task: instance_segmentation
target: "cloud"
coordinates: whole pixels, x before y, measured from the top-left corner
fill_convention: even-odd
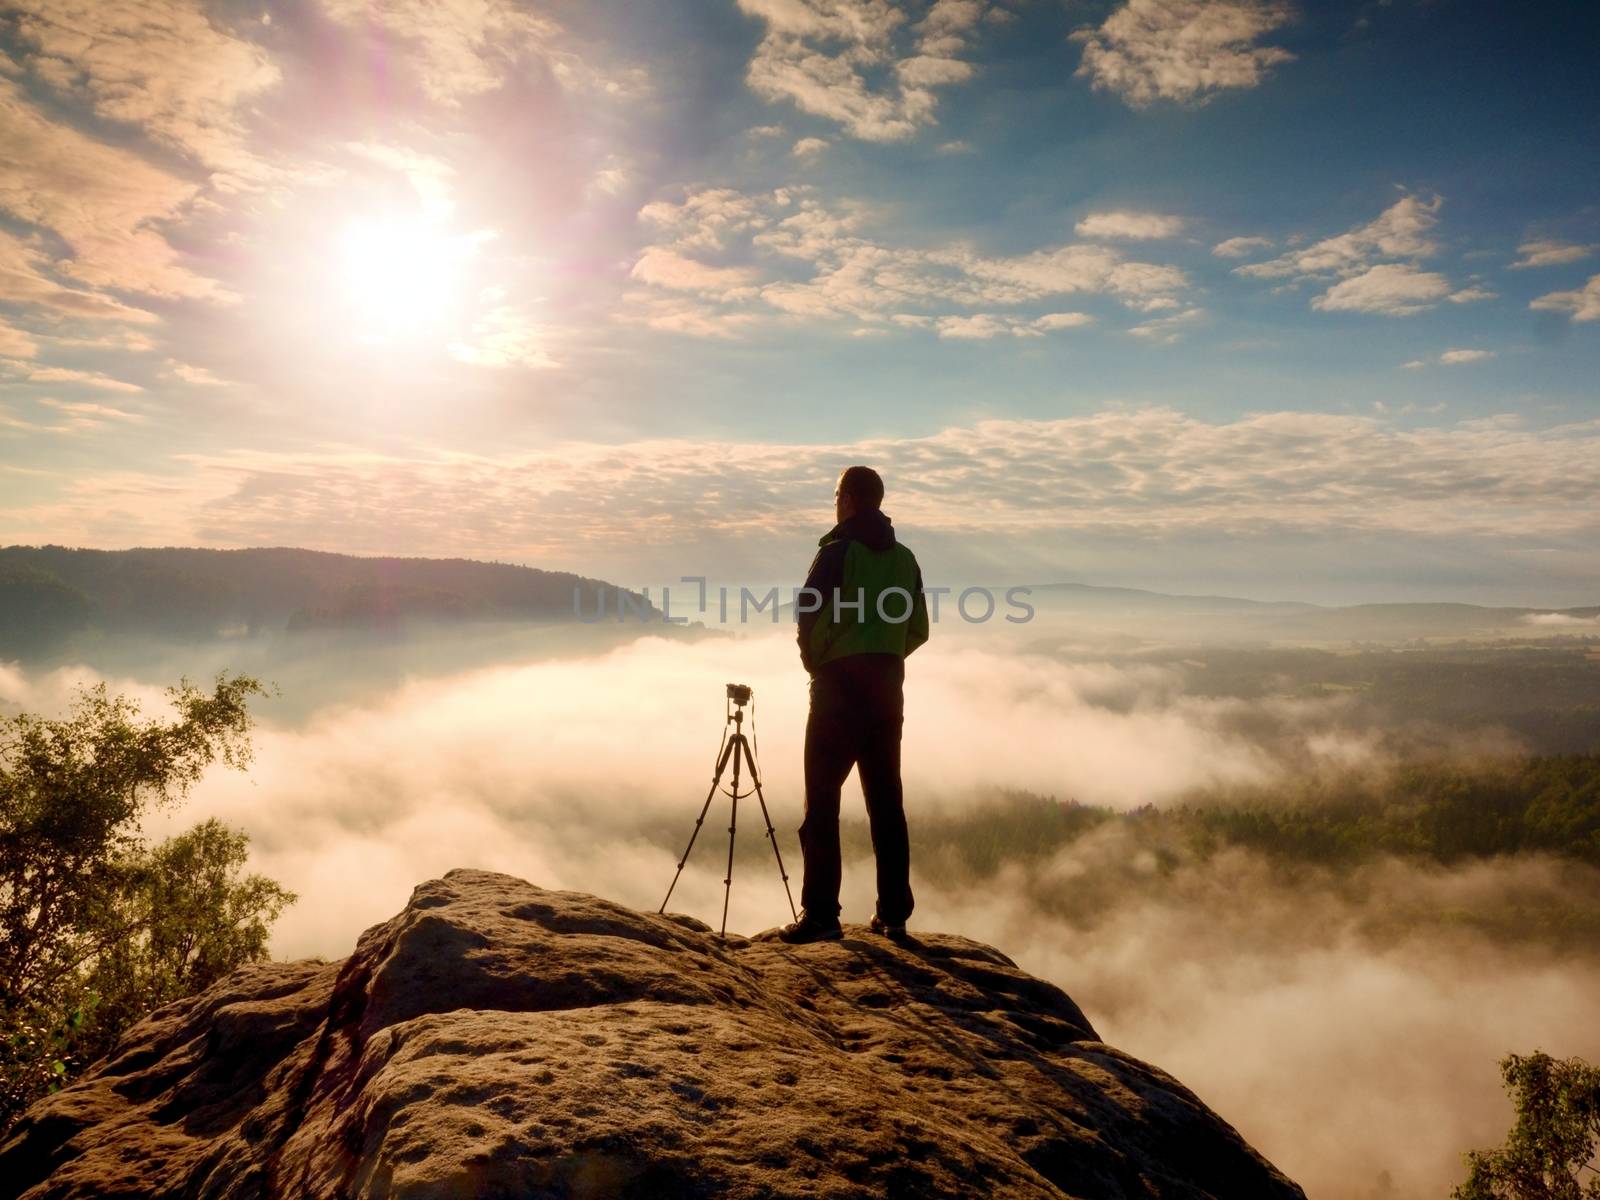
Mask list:
[[[450,353],[457,361],[492,368],[517,368],[548,369],[560,365],[549,354],[550,331],[529,313],[513,305],[501,305],[491,309],[474,323],[470,339],[452,343]]]
[[[174,360],[168,360],[168,376],[193,386],[214,387],[233,387],[232,381],[218,377],[208,369]]]
[[[1036,328],[1049,331],[1086,326],[1093,322],[1094,318],[1088,314],[1077,312],[1046,313],[1033,322]]]
[[[142,414],[128,411],[97,403],[70,402],[45,397],[39,403],[75,417],[84,418],[97,421],[102,419],[133,423],[143,423],[147,418]]]
[[[37,341],[30,333],[4,322],[0,322],[0,357],[9,358],[32,358],[36,356],[38,349]]]
[[[1026,326],[1017,325],[990,314],[977,314],[970,316],[958,316],[942,318],[936,323],[939,338],[962,340],[985,340],[1004,335],[1027,336],[1029,332]]]
[[[1449,366],[1464,365],[1487,360],[1495,356],[1495,352],[1486,350],[1465,348],[1467,349],[1450,349],[1443,352],[1435,360],[1417,359],[1408,361],[1402,364],[1403,369],[1413,370],[1422,369],[1434,364]]]
[[[641,210],[641,219],[659,229],[659,241],[643,250],[632,271],[635,279],[672,291],[697,293],[718,304],[741,303],[743,315],[760,319],[852,320],[876,325],[894,317],[923,315],[948,322],[949,336],[993,337],[1000,327],[965,310],[1040,303],[1066,295],[1105,294],[1142,309],[1187,289],[1188,279],[1177,267],[1126,259],[1114,248],[1096,244],[1068,244],[1008,257],[987,256],[964,244],[911,248],[887,245],[866,235],[871,210],[846,202],[829,208],[804,189],[788,188],[757,196],[719,188],[693,193],[681,203],[655,202]],[[1033,318],[1010,318],[1005,331],[1031,332]],[[720,334],[729,332],[715,321],[708,327]],[[708,319],[727,311],[711,308]]]
[[[1379,264],[1334,285],[1326,293],[1311,300],[1312,307],[1320,311],[1373,313],[1394,316],[1407,316],[1422,312],[1450,294],[1451,286],[1443,275],[1402,264]]]
[[[138,385],[113,378],[97,372],[62,367],[36,366],[26,363],[13,361],[8,365],[20,370],[23,378],[32,383],[72,383],[103,390],[131,393],[138,393],[145,390]]]
[[[693,191],[680,203],[657,201],[645,205],[638,214],[640,220],[658,227],[668,236],[673,247],[685,251],[724,249],[740,236],[768,226],[771,222],[768,208],[788,206],[797,194],[788,188],[766,195],[752,195],[728,188],[707,188]]]
[[[0,291],[10,303],[45,309],[53,316],[151,324],[158,319],[151,312],[131,307],[110,296],[63,285],[46,274],[54,269],[50,259],[38,245],[0,229]]]
[[[1289,22],[1289,5],[1265,0],[1129,0],[1109,15],[1098,29],[1080,31],[1072,37],[1083,44],[1082,63],[1074,74],[1088,79],[1094,89],[1112,91],[1133,107],[1142,108],[1161,101],[1205,103],[1224,89],[1253,88],[1262,82],[1271,67],[1293,60],[1293,55],[1281,48],[1256,45],[1259,39]]]
[[[1104,239],[1118,239],[1141,240],[1174,238],[1181,234],[1187,223],[1186,219],[1180,216],[1120,211],[1089,214],[1076,223],[1075,232],[1081,237]]]
[[[1180,339],[1187,326],[1204,316],[1204,310],[1196,307],[1192,307],[1168,316],[1147,321],[1128,329],[1129,334],[1161,344],[1170,344]]]
[[[651,248],[639,257],[630,273],[631,277],[642,282],[676,291],[698,292],[724,299],[738,299],[755,295],[756,274],[751,268],[733,267],[715,267],[687,257],[671,248]]]
[[[677,295],[666,297],[640,290],[623,293],[621,307],[614,318],[623,324],[639,324],[666,333],[719,340],[734,340],[755,328],[760,322],[760,318],[749,312],[730,311],[709,305],[699,300]]]
[[[1119,822],[976,876],[943,869],[933,828],[1004,829],[996,798],[1009,788],[1119,807],[1168,802],[1197,786],[1266,785],[1305,770],[1373,759],[1369,729],[1347,726],[1339,700],[1229,699],[1193,694],[1179,671],[1147,663],[1069,662],[992,643],[941,638],[942,625],[910,666],[903,757],[919,929],[976,937],[1069,991],[1111,1043],[1175,1073],[1313,1195],[1365,1195],[1386,1168],[1396,1195],[1442,1195],[1459,1176],[1461,1149],[1498,1141],[1508,1117],[1494,1064],[1507,1049],[1544,1044],[1594,1057],[1593,1000],[1600,978],[1591,954],[1563,957],[1535,943],[1512,948],[1479,930],[1490,912],[1570,912],[1594,887],[1591,869],[1529,856],[1432,868],[1384,859],[1332,873],[1306,864],[1290,870],[1235,847],[1202,854],[1178,842],[1157,857]],[[250,772],[208,771],[185,804],[150,815],[157,839],[213,816],[249,834],[251,866],[300,894],[273,929],[274,957],[343,956],[362,930],[400,910],[414,885],[460,865],[505,871],[547,888],[587,891],[647,912],[659,907],[701,803],[728,677],[755,687],[766,802],[789,868],[796,864],[806,695],[789,629],[695,642],[632,636],[507,647],[493,667],[372,687],[297,722],[262,700]],[[789,918],[783,889],[759,821],[741,822],[727,924],[748,933]],[[0,662],[0,705],[53,714],[94,674],[82,667],[35,674]],[[689,856],[671,907],[718,923],[728,848],[699,840]],[[872,912],[873,863],[847,850],[841,899],[849,922]],[[113,677],[110,689],[163,712],[157,685]],[[289,669],[322,681],[347,665],[320,654]],[[1414,913],[1449,915],[1449,928],[1415,928]],[[846,821],[859,822],[858,783],[846,783]],[[427,657],[458,661],[458,644],[440,640]]]
[[[53,336],[50,341],[56,346],[88,349],[100,351],[112,350],[138,354],[148,353],[158,348],[155,340],[140,331],[128,329],[114,329],[91,336],[69,336],[64,334]]]
[[[1591,256],[1595,249],[1593,245],[1574,244],[1550,240],[1537,240],[1523,243],[1518,248],[1519,259],[1509,264],[1510,269],[1527,269],[1566,264],[1581,261]]]
[[[1264,262],[1234,267],[1234,275],[1259,279],[1291,279],[1300,283],[1330,284],[1311,301],[1312,309],[1330,312],[1360,312],[1394,316],[1414,315],[1445,301],[1458,304],[1493,298],[1494,293],[1476,285],[1457,290],[1443,274],[1422,269],[1417,262],[1438,252],[1433,236],[1443,198],[1405,195],[1372,221]]]
[[[953,928],[1000,947],[1029,972],[1062,982],[1111,1044],[1158,1064],[1187,1083],[1312,1197],[1443,1196],[1463,1177],[1462,1153],[1503,1141],[1510,1112],[1495,1065],[1511,1049],[1560,1045],[1593,1056],[1589,996],[1600,984],[1594,958],[1478,932],[1496,910],[1563,911],[1595,885],[1589,869],[1528,855],[1438,869],[1390,859],[1333,872],[1275,864],[1244,850],[1228,849],[1205,860],[1178,846],[1159,865],[1139,857],[1123,830],[1110,826],[1037,861],[1014,862],[970,888],[928,881],[918,895],[918,922],[928,928]],[[1082,919],[1082,893],[1111,878],[1124,900],[1102,919]],[[1398,913],[1475,914],[1447,931],[1414,927]],[[1350,1109],[1340,1098],[1359,1095],[1364,1102]],[[1160,986],[1151,986],[1152,963],[1159,963]]]
[[[615,197],[621,196],[634,180],[635,171],[626,159],[616,154],[608,154],[596,171],[590,185],[590,190],[606,196]]]
[[[1571,629],[1594,628],[1600,625],[1600,616],[1581,617],[1566,613],[1547,612],[1527,614],[1520,619],[1525,624],[1544,628],[1563,629]]]
[[[932,325],[941,339],[964,340],[985,340],[1005,336],[1021,338],[1038,337],[1045,333],[1086,326],[1094,321],[1088,314],[1072,312],[1046,314],[1033,319],[994,314],[979,314],[938,318]],[[896,323],[915,327],[915,323],[899,319]]]
[[[105,427],[108,422],[139,423],[146,419],[142,414],[97,403],[64,401],[46,396],[36,401],[40,406],[60,415],[45,422],[27,420],[0,410],[0,430],[10,430],[17,434],[77,435],[91,432]],[[17,468],[18,473],[45,475],[50,473]],[[4,674],[0,673],[0,683]]]
[[[1583,289],[1548,293],[1530,302],[1530,308],[1535,310],[1563,312],[1569,313],[1574,321],[1581,322],[1600,320],[1600,273],[1590,277]]]
[[[787,842],[799,820],[800,795],[789,765],[800,762],[805,700],[791,628],[754,626],[736,638],[695,643],[598,629],[587,634],[592,650],[532,660],[525,642],[511,665],[420,679],[319,710],[302,727],[277,723],[263,701],[250,774],[212,771],[181,810],[154,815],[154,836],[214,815],[250,833],[255,868],[279,879],[303,897],[274,930],[277,955],[332,954],[384,911],[398,908],[415,882],[467,862],[530,874],[546,887],[584,887],[631,905],[655,907],[673,873],[674,854],[658,842],[692,827],[696,799],[685,785],[703,777],[704,758],[713,751],[729,663],[757,692],[759,752],[773,780],[766,798]],[[1342,763],[1339,704],[1266,698],[1242,701],[1186,694],[1179,674],[1161,667],[1058,662],[964,634],[958,641],[953,635],[918,664],[915,720],[908,711],[905,753],[907,794],[958,810],[997,790],[1022,789],[1122,807],[1169,801],[1195,788],[1267,784],[1294,769]],[[93,674],[79,667],[34,676],[0,663],[0,703],[51,712]],[[730,928],[754,932],[769,923],[776,871],[735,879]],[[721,899],[724,859],[701,845],[690,859],[682,912]],[[113,688],[159,710],[157,688],[113,679]],[[618,697],[627,697],[626,753],[616,753]]]
[[[814,137],[807,137],[796,142],[790,151],[793,156],[801,158],[812,158],[829,148],[830,143],[825,139]]]
[[[27,102],[13,81],[0,76],[0,124],[7,128],[8,153],[0,163],[0,207],[20,220],[53,231],[69,246],[71,256],[50,262],[51,269],[91,286],[172,298],[227,299],[227,294],[215,283],[184,266],[177,252],[152,226],[181,215],[198,194],[198,186],[174,176],[127,151],[91,139],[72,128],[49,121]],[[32,291],[44,302],[62,306],[71,301],[71,288],[40,289],[34,281]],[[103,301],[104,315],[115,314],[129,320],[129,310],[115,301]],[[40,251],[30,253],[37,274]]]
[[[1403,197],[1371,222],[1268,261],[1235,268],[1235,273],[1246,278],[1277,278],[1322,276],[1331,273],[1348,274],[1363,270],[1374,260],[1429,257],[1436,252],[1437,246],[1430,236],[1436,224],[1443,198],[1435,196],[1427,200],[1410,195]]]
[[[4,436],[13,437],[22,434],[68,434],[80,431],[80,427],[70,423],[42,424],[13,416],[0,409],[0,431],[10,431]],[[7,466],[8,473],[12,470]]]
[[[836,122],[857,139],[881,142],[904,140],[935,121],[937,90],[965,82],[973,75],[973,67],[961,57],[989,5],[979,0],[936,0],[922,20],[912,23],[903,8],[889,0],[737,0],[741,10],[764,21],[767,29],[749,64],[746,77],[750,89],[768,101],[790,101],[803,111]]]
[[[1540,430],[1496,424],[1408,429],[1353,415],[1277,412],[1214,423],[1158,407],[1047,420],[994,419],[914,437],[877,437],[842,443],[688,439],[560,443],[537,453],[398,455],[246,452],[189,456],[147,471],[99,469],[63,479],[51,498],[0,510],[0,541],[82,544],[294,545],[347,552],[510,558],[597,575],[605,564],[678,562],[764,558],[813,540],[818,496],[826,496],[842,462],[870,461],[894,482],[895,521],[962,546],[993,542],[1018,562],[1057,555],[1064,540],[1106,538],[1131,551],[1198,539],[1294,540],[1436,538],[1471,547],[1484,539],[1600,539],[1600,525],[1589,502],[1600,490],[1600,421]]]
[[[405,147],[376,142],[352,142],[345,146],[352,154],[402,175],[410,184],[419,202],[424,219],[430,222],[444,222],[452,217],[456,208],[454,192],[455,168],[439,158]]]
[[[160,143],[240,180],[261,176],[265,168],[247,148],[242,109],[281,80],[279,71],[262,48],[232,35],[213,22],[197,0],[141,0],[139,4],[107,3],[103,0],[27,0],[13,10],[21,64],[34,76],[64,95],[85,100],[100,118],[139,127]]]
[[[1245,257],[1257,250],[1269,249],[1274,243],[1272,239],[1259,236],[1241,236],[1228,239],[1214,246],[1212,252],[1216,257],[1234,258]]]
[[[562,48],[564,30],[552,20],[510,0],[471,0],[465,3],[440,3],[435,0],[392,0],[377,6],[362,0],[324,0],[328,16],[350,29],[378,35],[408,52],[401,60],[410,66],[427,97],[440,104],[455,107],[472,97],[497,90],[512,78],[527,58],[545,63],[560,82],[569,87],[619,94],[639,86],[624,75],[603,76],[578,55]]]

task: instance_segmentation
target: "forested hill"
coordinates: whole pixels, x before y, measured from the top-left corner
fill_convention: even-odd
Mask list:
[[[29,658],[47,654],[87,629],[194,639],[324,629],[396,631],[411,621],[529,620],[574,622],[577,610],[592,618],[603,596],[606,613],[615,617],[618,590],[606,582],[568,573],[460,559],[367,558],[289,548],[218,550],[186,548],[106,550],[13,546],[0,549],[0,656]]]

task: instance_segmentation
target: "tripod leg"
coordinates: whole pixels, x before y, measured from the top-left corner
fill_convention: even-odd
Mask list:
[[[730,748],[733,752],[733,770],[731,790],[732,804],[730,813],[728,866],[725,881],[725,902],[720,936],[725,938],[727,917],[731,892],[731,877],[732,873],[741,762],[745,755],[745,740],[742,733],[736,733],[731,742]]]
[[[798,920],[798,914],[795,909],[789,885],[789,878],[784,867],[780,849],[776,841],[775,832],[764,798],[756,762],[752,753],[749,764],[752,785],[759,802],[766,827],[766,832],[775,854],[777,863],[794,919]]]
[[[730,742],[723,752],[716,768],[712,782],[705,801],[683,855],[677,865],[677,871],[658,912],[663,913],[684,867],[707,814],[711,802],[718,788],[721,777],[734,748],[734,743]]]

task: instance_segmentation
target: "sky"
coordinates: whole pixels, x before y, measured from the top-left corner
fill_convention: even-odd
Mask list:
[[[1553,606],[1600,603],[1600,195],[1598,13],[1590,4],[1503,5],[1462,0],[651,0],[418,0],[203,4],[184,0],[23,0],[0,17],[0,544],[261,546],[498,559],[655,587],[691,574],[754,584],[796,583],[832,519],[832,484],[842,466],[867,461],[886,477],[886,509],[933,584],[1078,582],[1335,602],[1432,599]]]

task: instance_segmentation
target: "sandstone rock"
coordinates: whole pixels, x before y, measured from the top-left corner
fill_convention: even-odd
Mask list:
[[[1174,1078],[1105,1044],[1064,992],[1021,971],[1000,952],[961,937],[919,933],[903,947],[849,925],[843,941],[796,947],[717,934],[693,918],[642,913],[583,894],[547,891],[503,875],[463,869],[417,887],[404,912],[367,931],[344,963],[261,963],[240,970],[207,991],[153,1013],[81,1080],[30,1109],[0,1150],[0,1197],[408,1198],[508,1197],[1210,1197],[1240,1200],[1304,1196]]]

